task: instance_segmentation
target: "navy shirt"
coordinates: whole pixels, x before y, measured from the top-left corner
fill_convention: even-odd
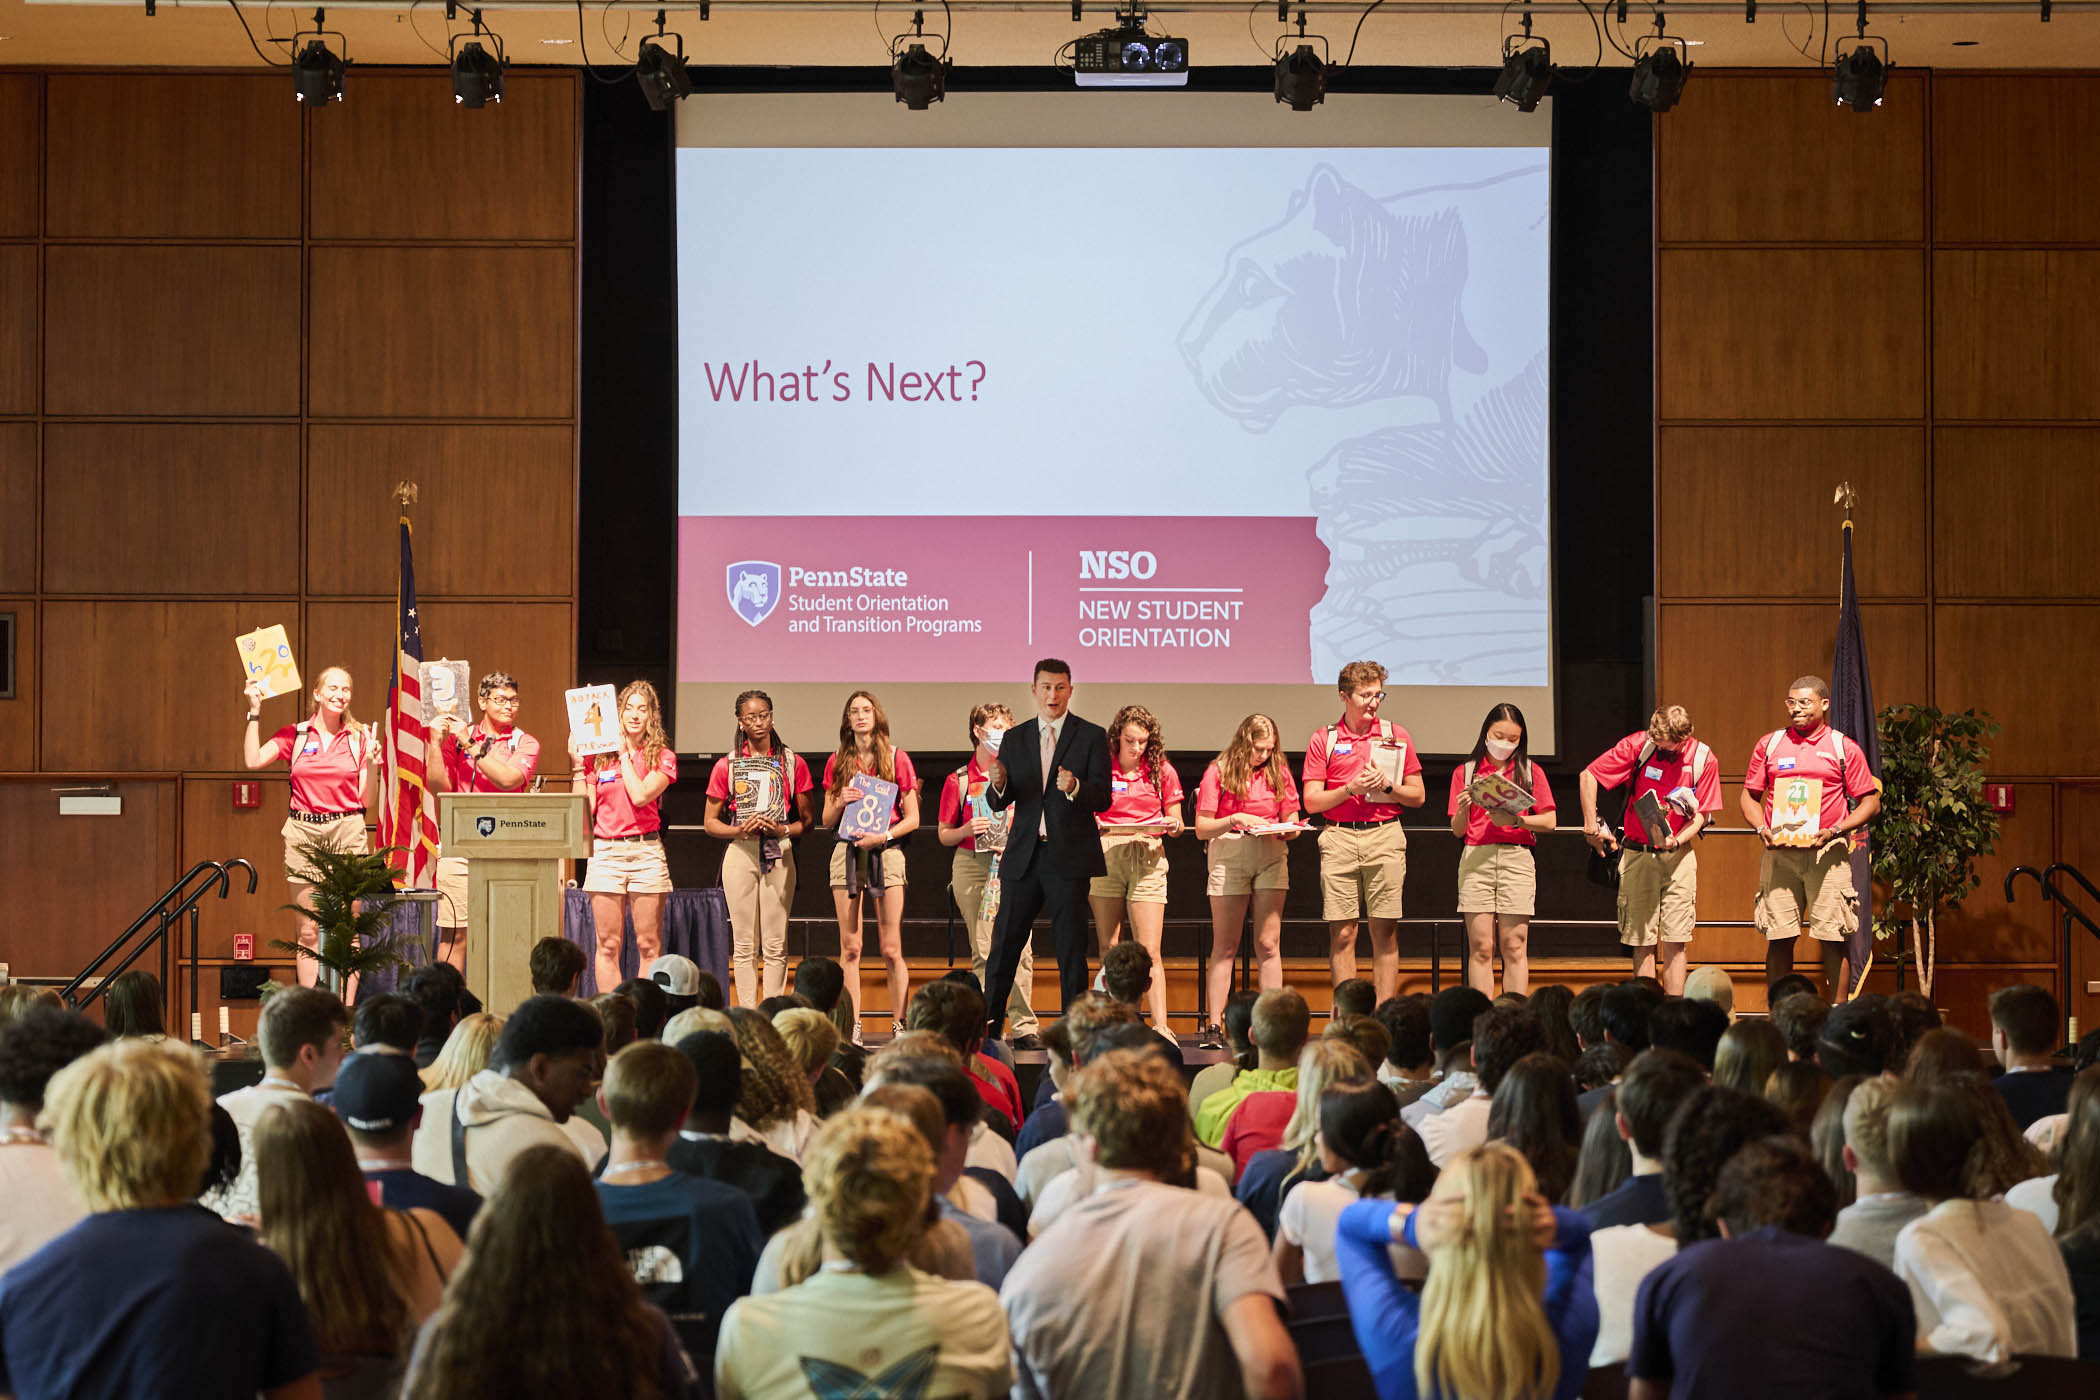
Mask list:
[[[751,1200],[734,1186],[673,1172],[662,1180],[638,1185],[620,1185],[600,1179],[596,1184],[605,1216],[648,1303],[664,1310],[697,1369],[711,1376],[718,1327],[731,1302],[747,1294],[763,1240]]]
[[[1061,1099],[1054,1098],[1047,1101],[1039,1101],[1022,1127],[1013,1145],[1017,1160],[1023,1158],[1036,1147],[1054,1139],[1065,1136],[1068,1131],[1068,1115]]]
[[[365,1170],[366,1181],[379,1183],[381,1205],[393,1210],[429,1209],[444,1217],[462,1241],[466,1240],[473,1219],[483,1200],[473,1191],[447,1184],[409,1169]]]
[[[1276,1148],[1254,1153],[1240,1173],[1234,1195],[1262,1227],[1273,1243],[1276,1234],[1281,1204],[1289,1189],[1304,1181],[1325,1180],[1327,1175],[1316,1159],[1302,1175],[1290,1176],[1297,1164],[1298,1152],[1292,1149]],[[1288,1188],[1284,1179],[1289,1176]]]
[[[1672,1397],[1817,1400],[1910,1394],[1917,1389],[1914,1356],[1916,1324],[1908,1287],[1864,1254],[1767,1226],[1735,1239],[1700,1241],[1659,1265],[1644,1278],[1636,1296],[1627,1376],[1667,1383]]]
[[[727,1184],[744,1193],[754,1206],[762,1232],[769,1236],[800,1218],[807,1200],[800,1167],[792,1160],[776,1154],[758,1142],[733,1142],[720,1136],[686,1137],[682,1135],[665,1154],[668,1164],[681,1173]]]
[[[2046,1069],[2003,1073],[1990,1082],[2006,1103],[2022,1133],[2040,1119],[2067,1111],[2068,1095],[2076,1072],[2065,1066],[2053,1066]]]
[[[1673,1218],[1663,1188],[1662,1177],[1659,1172],[1631,1177],[1611,1192],[1581,1209],[1593,1231],[1611,1226],[1660,1224],[1668,1222]]]
[[[0,1278],[0,1391],[22,1400],[91,1396],[98,1400],[247,1400],[316,1372],[317,1352],[304,1306],[285,1264],[250,1235],[199,1206],[188,1205],[91,1214]]]

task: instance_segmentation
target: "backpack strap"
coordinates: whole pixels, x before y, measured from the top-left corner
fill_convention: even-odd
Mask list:
[[[1462,791],[1470,788],[1475,777],[1477,765],[1474,760],[1469,759],[1461,766],[1461,787]]]
[[[459,1100],[464,1086],[453,1089],[453,1097],[450,1107],[450,1142],[455,1186],[465,1189],[472,1189],[466,1151],[466,1138],[467,1126],[463,1120]]]

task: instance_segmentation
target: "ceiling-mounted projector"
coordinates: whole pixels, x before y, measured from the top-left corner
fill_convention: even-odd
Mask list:
[[[1188,41],[1182,38],[1157,36],[1147,33],[1141,25],[1125,25],[1082,37],[1074,41],[1073,69],[1076,85],[1084,87],[1185,87],[1188,80]]]

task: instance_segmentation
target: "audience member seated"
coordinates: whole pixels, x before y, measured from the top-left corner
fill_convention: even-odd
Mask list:
[[[679,954],[671,953],[659,956],[650,963],[644,974],[648,980],[663,990],[665,997],[665,1021],[692,1007],[705,1005],[703,995],[712,983],[713,1009],[723,1009],[720,986],[710,973],[703,972],[691,959]]]
[[[1064,1075],[1067,1086],[1072,1074],[1112,1048],[1138,1048],[1150,1043],[1129,1028],[1139,1026],[1149,1032],[1138,1009],[1112,1000],[1103,993],[1088,992],[1058,1021],[1060,1038],[1071,1045],[1071,1062]],[[1075,1158],[1067,1130],[1063,1129],[1033,1146],[1019,1162],[1013,1183],[1024,1205],[1032,1208],[1049,1182],[1070,1168]],[[1059,1119],[1069,1122],[1068,1102],[1059,1106]],[[1046,1111],[1038,1108],[1037,1117]]]
[[[1914,1322],[1903,1287],[1893,1276],[1864,1257],[1823,1242],[1835,1212],[1830,1185],[1801,1143],[1785,1137],[1760,1139],[1733,1153],[1712,1194],[1717,1237],[1690,1244],[1652,1271],[1639,1288],[1628,1364],[1629,1400],[1794,1396],[1894,1397],[1915,1395]]]
[[[1537,1190],[1528,1164],[1512,1147],[1494,1142],[1461,1151],[1437,1179],[1430,1197],[1418,1208],[1364,1199],[1341,1211],[1336,1242],[1350,1316],[1381,1400],[1445,1397],[1572,1400],[1582,1389],[1598,1320],[1588,1280],[1589,1228],[1577,1212],[1551,1206]],[[1428,1254],[1427,1280],[1417,1296],[1394,1273],[1390,1247],[1396,1244]]]
[[[1011,1144],[1022,1125],[1024,1114],[1017,1078],[1012,1070],[995,1059],[982,1053],[987,1024],[984,994],[961,982],[938,981],[926,984],[913,994],[907,1008],[906,1029],[931,1031],[945,1037],[961,1057],[963,1066],[988,1106],[1005,1121],[989,1120],[993,1130]]]
[[[1486,1141],[1493,1096],[1517,1061],[1539,1050],[1543,1037],[1535,1017],[1523,1008],[1493,1006],[1476,1017],[1471,1029],[1471,1060],[1478,1086],[1471,1096],[1425,1119],[1417,1128],[1432,1162],[1441,1168],[1461,1153]]]
[[[1601,1020],[1601,1004],[1610,984],[1593,983],[1576,995],[1569,1009],[1570,1024],[1576,1036],[1580,1053],[1606,1045]]]
[[[615,992],[605,992],[589,999],[589,1003],[598,1014],[605,1029],[604,1052],[608,1060],[639,1038],[636,1027],[637,1009],[631,1000]]]
[[[1607,1085],[1607,1094],[1585,1123],[1573,1181],[1564,1202],[1572,1208],[1586,1210],[1616,1191],[1631,1178],[1632,1154],[1618,1127],[1617,1086]]]
[[[2088,1214],[2100,1212],[2100,1071],[2082,1071],[2073,1082],[2062,1129],[2050,1157],[2057,1167],[2056,1172],[2021,1182],[2006,1191],[2005,1202],[2033,1213],[2053,1236],[2066,1238],[2082,1227]]]
[[[2028,1126],[2023,1135],[2046,1155],[2054,1150],[2058,1135],[2065,1125],[2067,1114],[2058,1113],[2044,1116]],[[2074,1048],[2072,1066],[2074,1076],[2100,1064],[2100,1030],[2088,1031]]]
[[[376,1203],[394,1211],[430,1210],[446,1221],[458,1238],[465,1240],[482,1199],[474,1192],[439,1181],[413,1170],[412,1140],[421,1116],[421,1081],[409,1056],[360,1051],[347,1056],[337,1074],[331,1106],[343,1123],[368,1191],[376,1192]]]
[[[165,993],[159,978],[145,969],[132,968],[112,979],[103,996],[103,1027],[110,1038],[165,1038]]]
[[[484,1012],[463,1016],[453,1028],[438,1053],[420,1073],[426,1093],[461,1088],[478,1073],[487,1068],[505,1024],[503,1017]]]
[[[591,1178],[570,1143],[540,1141],[517,1152],[474,1225],[466,1256],[447,1284],[443,1304],[416,1337],[402,1400],[470,1400],[493,1396],[625,1396],[654,1393],[668,1400],[702,1400],[706,1389],[667,1317],[644,1301],[619,1244],[606,1225]],[[536,997],[521,1006],[510,1025],[526,1019]]]
[[[2006,1101],[2023,1132],[2039,1118],[2065,1112],[2074,1071],[2053,1059],[2064,1026],[2056,999],[2045,989],[2028,983],[1997,988],[1990,997],[1991,1046],[2005,1071],[1992,1084]]]
[[[1257,1092],[1244,1098],[1227,1121],[1222,1148],[1232,1164],[1235,1183],[1253,1156],[1282,1148],[1290,1151],[1306,1164],[1316,1155],[1312,1142],[1318,1131],[1318,1105],[1320,1096],[1329,1085],[1372,1080],[1374,1064],[1346,1039],[1324,1037],[1307,1043],[1298,1059],[1296,1089]]]
[[[811,1008],[797,1004],[788,1007],[773,1016],[773,1023],[793,1057],[811,1083],[814,1111],[819,1119],[826,1118],[851,1102],[856,1092],[853,1084],[831,1062],[840,1042],[839,1033],[827,1017]]]
[[[1814,1120],[1832,1080],[1816,1065],[1809,1062],[1789,1062],[1776,1068],[1764,1086],[1763,1096],[1787,1115],[1790,1130],[1806,1145],[1810,1139]]]
[[[1274,1241],[1281,1201],[1300,1182],[1326,1178],[1316,1141],[1320,1127],[1319,1105],[1328,1088],[1370,1080],[1371,1069],[1346,1043],[1323,1040],[1308,1044],[1300,1056],[1298,1082],[1292,1108],[1276,1147],[1252,1152],[1243,1160],[1235,1160],[1234,1194],[1263,1227],[1265,1235]],[[1226,1135],[1228,1148],[1238,1144],[1241,1120],[1251,1109],[1261,1119],[1263,1102],[1275,1096],[1273,1091],[1250,1096],[1235,1113]]]
[[[1563,1200],[1574,1178],[1582,1127],[1568,1066],[1550,1054],[1534,1053],[1519,1060],[1502,1080],[1490,1103],[1486,1137],[1504,1142],[1518,1150],[1531,1165],[1540,1193],[1553,1203]]]
[[[1036,1099],[1014,1144],[1018,1165],[1035,1148],[1066,1133],[1069,1122],[1061,1096],[1066,1083],[1074,1068],[1069,1017],[1061,1017],[1044,1026],[1039,1037],[1046,1057],[1044,1071]]]
[[[1377,1005],[1374,983],[1360,977],[1350,977],[1334,985],[1332,990],[1330,1018],[1336,1020],[1361,1016],[1372,1016]]]
[[[820,1237],[822,1267],[792,1288],[735,1302],[724,1317],[715,1356],[716,1391],[722,1400],[803,1400],[814,1395],[984,1397],[1005,1395],[1014,1375],[999,1297],[981,1283],[934,1278],[905,1262],[927,1219],[935,1176],[933,1153],[909,1121],[888,1109],[856,1104],[826,1122],[811,1145],[808,1172],[812,1214]]]
[[[1691,1059],[1670,1050],[1650,1050],[1635,1058],[1616,1087],[1610,1118],[1613,1136],[1628,1146],[1631,1173],[1620,1188],[1584,1207],[1584,1216],[1594,1231],[1616,1226],[1663,1224],[1673,1216],[1663,1183],[1662,1157],[1666,1132],[1679,1107],[1705,1086],[1705,1076]]]
[[[1281,1090],[1295,1092],[1297,1081],[1297,1062],[1310,1033],[1310,1012],[1304,1000],[1295,990],[1287,987],[1264,991],[1257,1000],[1250,1024],[1250,1041],[1256,1052],[1256,1067],[1237,1073],[1229,1086],[1208,1096],[1195,1117],[1196,1138],[1212,1148],[1220,1147],[1228,1122],[1241,1102],[1252,1093]]]
[[[1925,1032],[1911,1047],[1904,1064],[1902,1078],[1906,1083],[1929,1084],[1951,1075],[1966,1073],[1988,1078],[1989,1070],[1981,1052],[1973,1041],[1958,1029],[1943,1026]]]
[[[1385,1029],[1375,1018],[1367,1016],[1331,1016],[1321,1035],[1322,1039],[1344,1041],[1354,1046],[1370,1066],[1376,1066],[1384,1062],[1390,1047],[1390,1038]]]
[[[58,1010],[66,1009],[62,997],[52,988],[34,988],[18,982],[11,982],[0,986],[0,1028],[4,1028],[34,1007],[47,1007]]]
[[[19,1400],[182,1400],[261,1395],[271,1400],[320,1400],[316,1347],[305,1307],[290,1273],[275,1253],[191,1203],[212,1151],[210,1089],[200,1057],[173,1043],[131,1039],[94,1049],[57,1072],[46,1086],[41,1120],[73,1192],[90,1213],[0,1278],[0,1391]]]
[[[1398,1107],[1379,1084],[1359,1082],[1332,1086],[1319,1100],[1319,1132],[1314,1140],[1322,1178],[1294,1181],[1280,1212],[1272,1256],[1284,1284],[1338,1282],[1341,1276],[1335,1250],[1335,1226],[1342,1210],[1360,1198],[1384,1198],[1416,1204],[1427,1197],[1437,1177],[1416,1134],[1401,1121]],[[1404,1268],[1396,1250],[1395,1271],[1403,1278],[1420,1279],[1419,1257],[1410,1255],[1411,1266]]]
[[[0,1029],[0,1240],[0,1275],[81,1220],[87,1210],[66,1178],[57,1155],[35,1125],[51,1076],[107,1040],[104,1031],[77,1013],[36,1006]]]
[[[1607,988],[1598,1002],[1598,1016],[1604,1044],[1623,1055],[1622,1066],[1651,1044],[1650,1019],[1655,1008],[1663,1003],[1663,995],[1636,981],[1630,981]],[[1578,1096],[1578,1110],[1586,1122],[1602,1096],[1602,1085],[1587,1090]]]
[[[664,1155],[667,1163],[679,1172],[736,1187],[751,1200],[762,1231],[770,1236],[801,1216],[806,1199],[800,1165],[771,1151],[757,1135],[733,1116],[742,1094],[742,1059],[733,1035],[727,1032],[700,1032],[680,1040],[674,1048],[694,1066],[696,1077],[693,1099],[686,1123]]]
[[[1815,1061],[1818,1057],[1818,1040],[1832,1010],[1831,1004],[1808,990],[1800,990],[1770,1004],[1769,1022],[1780,1034],[1785,1046],[1787,1058],[1798,1061]],[[1761,1087],[1744,1092],[1761,1092]]]
[[[1713,1002],[1689,998],[1664,1001],[1654,1008],[1650,1018],[1650,1047],[1672,1050],[1688,1056],[1709,1073],[1713,1069],[1717,1046],[1730,1027],[1727,1013]]]
[[[601,1069],[617,1053],[638,1039],[634,1029],[636,1010],[632,1002],[617,993],[604,993],[585,1001],[598,1015],[604,1032],[601,1042],[599,1064]],[[585,1151],[587,1160],[596,1163],[602,1160],[611,1136],[611,1126],[600,1104],[594,1089],[585,1093],[575,1106],[570,1123],[564,1126],[578,1141],[579,1148]],[[596,1138],[582,1134],[582,1126],[589,1125]]]
[[[1933,1203],[1901,1185],[1891,1163],[1887,1134],[1888,1110],[1898,1088],[1897,1082],[1880,1076],[1859,1080],[1843,1110],[1844,1164],[1855,1181],[1855,1201],[1839,1210],[1828,1242],[1864,1255],[1893,1270],[1896,1237],[1906,1226],[1926,1213]]]
[[[2004,1136],[1991,1125],[1992,1112],[2005,1113],[2004,1103],[1978,1078],[1958,1074],[1934,1084],[1903,1084],[1890,1104],[1887,1127],[1888,1148],[1895,1175],[1904,1188],[1932,1202],[1930,1211],[1901,1229],[1894,1248],[1893,1271],[1910,1289],[1921,1348],[1995,1363],[2017,1355],[2076,1355],[2074,1305],[2067,1268],[2049,1233],[2033,1215],[1992,1197],[2004,1191],[2003,1168],[1990,1160]]]
[[[207,1198],[204,1203],[230,1222],[252,1223],[257,1212],[257,1170],[252,1138],[253,1127],[265,1109],[285,1100],[308,1100],[315,1091],[329,1087],[345,1054],[350,1017],[339,998],[321,989],[284,987],[265,1002],[259,1018],[258,1040],[265,1072],[260,1082],[221,1096],[219,1102],[236,1124],[241,1144],[241,1168],[232,1186]]]
[[[1027,1210],[1008,1182],[994,1171],[969,1166],[968,1155],[986,1108],[969,1076],[952,1056],[881,1054],[869,1062],[869,1088],[907,1084],[933,1093],[943,1118],[941,1131],[930,1141],[936,1153],[936,1197],[944,1215],[957,1218],[967,1231],[981,1266],[978,1278],[996,1288],[1027,1230]]]
[[[1244,988],[1231,994],[1218,1016],[1231,1059],[1207,1065],[1196,1074],[1189,1088],[1189,1104],[1192,1125],[1202,1104],[1212,1094],[1229,1086],[1240,1071],[1253,1068],[1256,1063],[1256,1055],[1250,1039],[1253,1009],[1260,996],[1258,991]]]
[[[533,993],[573,997],[577,994],[581,976],[587,961],[584,951],[580,946],[558,936],[540,938],[529,951],[528,966]]]
[[[1284,1293],[1258,1226],[1232,1199],[1208,1197],[1182,1189],[1194,1168],[1182,1080],[1170,1064],[1151,1051],[1111,1051],[1079,1071],[1071,1089],[1072,1130],[1099,1185],[1075,1203],[1022,1254],[1001,1290],[1015,1348],[1016,1395],[1200,1400],[1239,1393],[1251,1400],[1295,1400],[1303,1391],[1297,1355],[1277,1310]]]
[[[614,990],[634,1003],[637,1009],[637,1039],[661,1039],[670,1017],[686,1007],[674,1007],[664,985],[645,977],[624,981]],[[696,999],[689,1004],[698,1005]]]
[[[1424,1119],[1470,1097],[1479,1085],[1473,1069],[1470,1052],[1472,1028],[1475,1019],[1491,1007],[1490,998],[1470,986],[1455,986],[1439,990],[1431,1000],[1429,1011],[1438,1082],[1403,1108],[1403,1119],[1419,1132]]]
[[[500,1183],[514,1158],[535,1145],[562,1146],[583,1163],[586,1153],[564,1126],[597,1077],[603,1038],[602,1024],[587,1004],[543,993],[523,1001],[505,1023],[489,1064],[459,1089],[434,1091],[423,1096],[423,1117],[413,1137],[412,1160],[415,1171],[447,1184],[466,1187],[487,1198]]]
[[[1815,983],[1808,975],[1797,972],[1788,972],[1767,983],[1767,1008],[1776,1008],[1794,994],[1815,994]]]
[[[1539,1020],[1544,1038],[1545,1053],[1552,1054],[1571,1067],[1580,1056],[1583,1047],[1573,1027],[1571,1016],[1574,994],[1566,985],[1556,983],[1535,988],[1524,1003]]]
[[[414,1052],[415,1063],[419,1069],[427,1069],[437,1060],[463,1013],[459,1010],[459,993],[464,987],[457,970],[447,963],[424,965],[411,973],[402,985],[402,991],[418,1003],[424,1013],[423,1027]]]
[[[701,1007],[696,1005],[680,1012],[667,1020],[662,1029],[662,1042],[674,1046],[688,1036],[704,1031],[720,1032],[736,1038],[735,1024],[725,1012]]]
[[[1437,1078],[1429,1010],[1430,998],[1420,993],[1390,998],[1378,1007],[1375,1015],[1388,1034],[1388,1054],[1376,1067],[1377,1077],[1391,1092],[1400,1108],[1405,1109],[1435,1086]]]
[[[1686,999],[1710,1002],[1721,1009],[1732,1025],[1735,1021],[1733,981],[1725,968],[1710,964],[1693,969],[1685,980],[1683,994]]]
[[[727,1012],[744,1064],[739,1115],[774,1152],[800,1162],[818,1127],[811,1084],[769,1020],[753,1008],[735,1007]]]
[[[1104,993],[1116,1001],[1139,1009],[1141,1017],[1156,974],[1152,955],[1140,942],[1127,938],[1108,949],[1101,959],[1100,986]],[[1178,1070],[1185,1068],[1185,1056],[1175,1037],[1155,1031],[1163,1052]]]
[[[258,1163],[260,1238],[289,1268],[313,1329],[324,1395],[333,1400],[391,1397],[397,1393],[401,1369],[416,1331],[438,1308],[446,1280],[460,1263],[462,1243],[445,1219],[432,1211],[384,1209],[372,1201],[342,1125],[330,1110],[310,1100],[288,1097],[265,1111],[251,1134]]]
[[[982,1114],[972,1132],[966,1170],[989,1185],[993,1177],[1013,1186],[1018,1166],[1008,1139],[990,1128],[987,1121],[1004,1117],[988,1104],[982,1104]],[[962,1067],[963,1057],[948,1035],[929,1030],[910,1030],[893,1035],[866,1063],[867,1081],[872,1083],[880,1062],[889,1058],[941,1058]],[[972,1073],[969,1078],[981,1096],[982,1081]],[[990,1187],[997,1195],[1000,1187]]]
[[[1780,1032],[1767,1018],[1737,1021],[1727,1029],[1716,1048],[1712,1070],[1712,1083],[1748,1094],[1760,1096],[1774,1071],[1789,1060],[1787,1044]]]
[[[1812,1061],[1832,1080],[1850,1074],[1874,1076],[1901,1065],[1890,1057],[1898,1034],[1884,997],[1867,993],[1831,1010],[1818,1032]]]
[[[1900,1074],[1906,1069],[1912,1050],[1926,1034],[1942,1026],[1942,1018],[1930,998],[1915,990],[1903,990],[1886,997],[1886,1006],[1894,1032],[1884,1071]]]
[[[352,1045],[356,1051],[404,1056],[411,1060],[420,1041],[425,1018],[423,1008],[413,998],[401,993],[385,993],[365,998],[355,1009],[352,1021]]]
[[[1856,1200],[1856,1174],[1846,1165],[1843,1154],[1845,1143],[1844,1113],[1850,1098],[1865,1078],[1857,1075],[1842,1077],[1831,1082],[1811,1125],[1808,1141],[1813,1156],[1835,1186],[1840,1214]]]
[[[756,1008],[763,1015],[777,1024],[779,1017],[783,1011],[799,1008],[809,1009],[808,1000],[797,994],[790,992],[767,997],[759,1001]]]
[[[1587,1122],[1596,1116],[1596,1108],[1604,1099],[1604,1092],[1614,1088],[1633,1058],[1620,1047],[1613,1045],[1598,1045],[1585,1050],[1573,1066],[1572,1077],[1578,1089],[1578,1110]]]
[[[857,1010],[844,992],[844,973],[840,965],[830,957],[818,956],[804,959],[794,969],[791,990],[807,999],[812,1008],[825,1014],[840,1033],[840,1044],[832,1062],[858,1091],[862,1084],[866,1052],[853,1038]]]

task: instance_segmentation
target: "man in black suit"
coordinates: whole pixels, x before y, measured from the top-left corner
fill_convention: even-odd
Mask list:
[[[994,1035],[999,1033],[1022,949],[1029,944],[1036,915],[1048,908],[1059,971],[1062,1007],[1073,1007],[1088,989],[1089,879],[1106,873],[1096,816],[1111,802],[1108,740],[1103,728],[1068,712],[1072,689],[1070,665],[1047,658],[1036,664],[1032,687],[1037,715],[1005,731],[996,759],[987,767],[987,800],[994,809],[1013,808],[1006,843],[999,865],[1000,894],[987,992]]]

